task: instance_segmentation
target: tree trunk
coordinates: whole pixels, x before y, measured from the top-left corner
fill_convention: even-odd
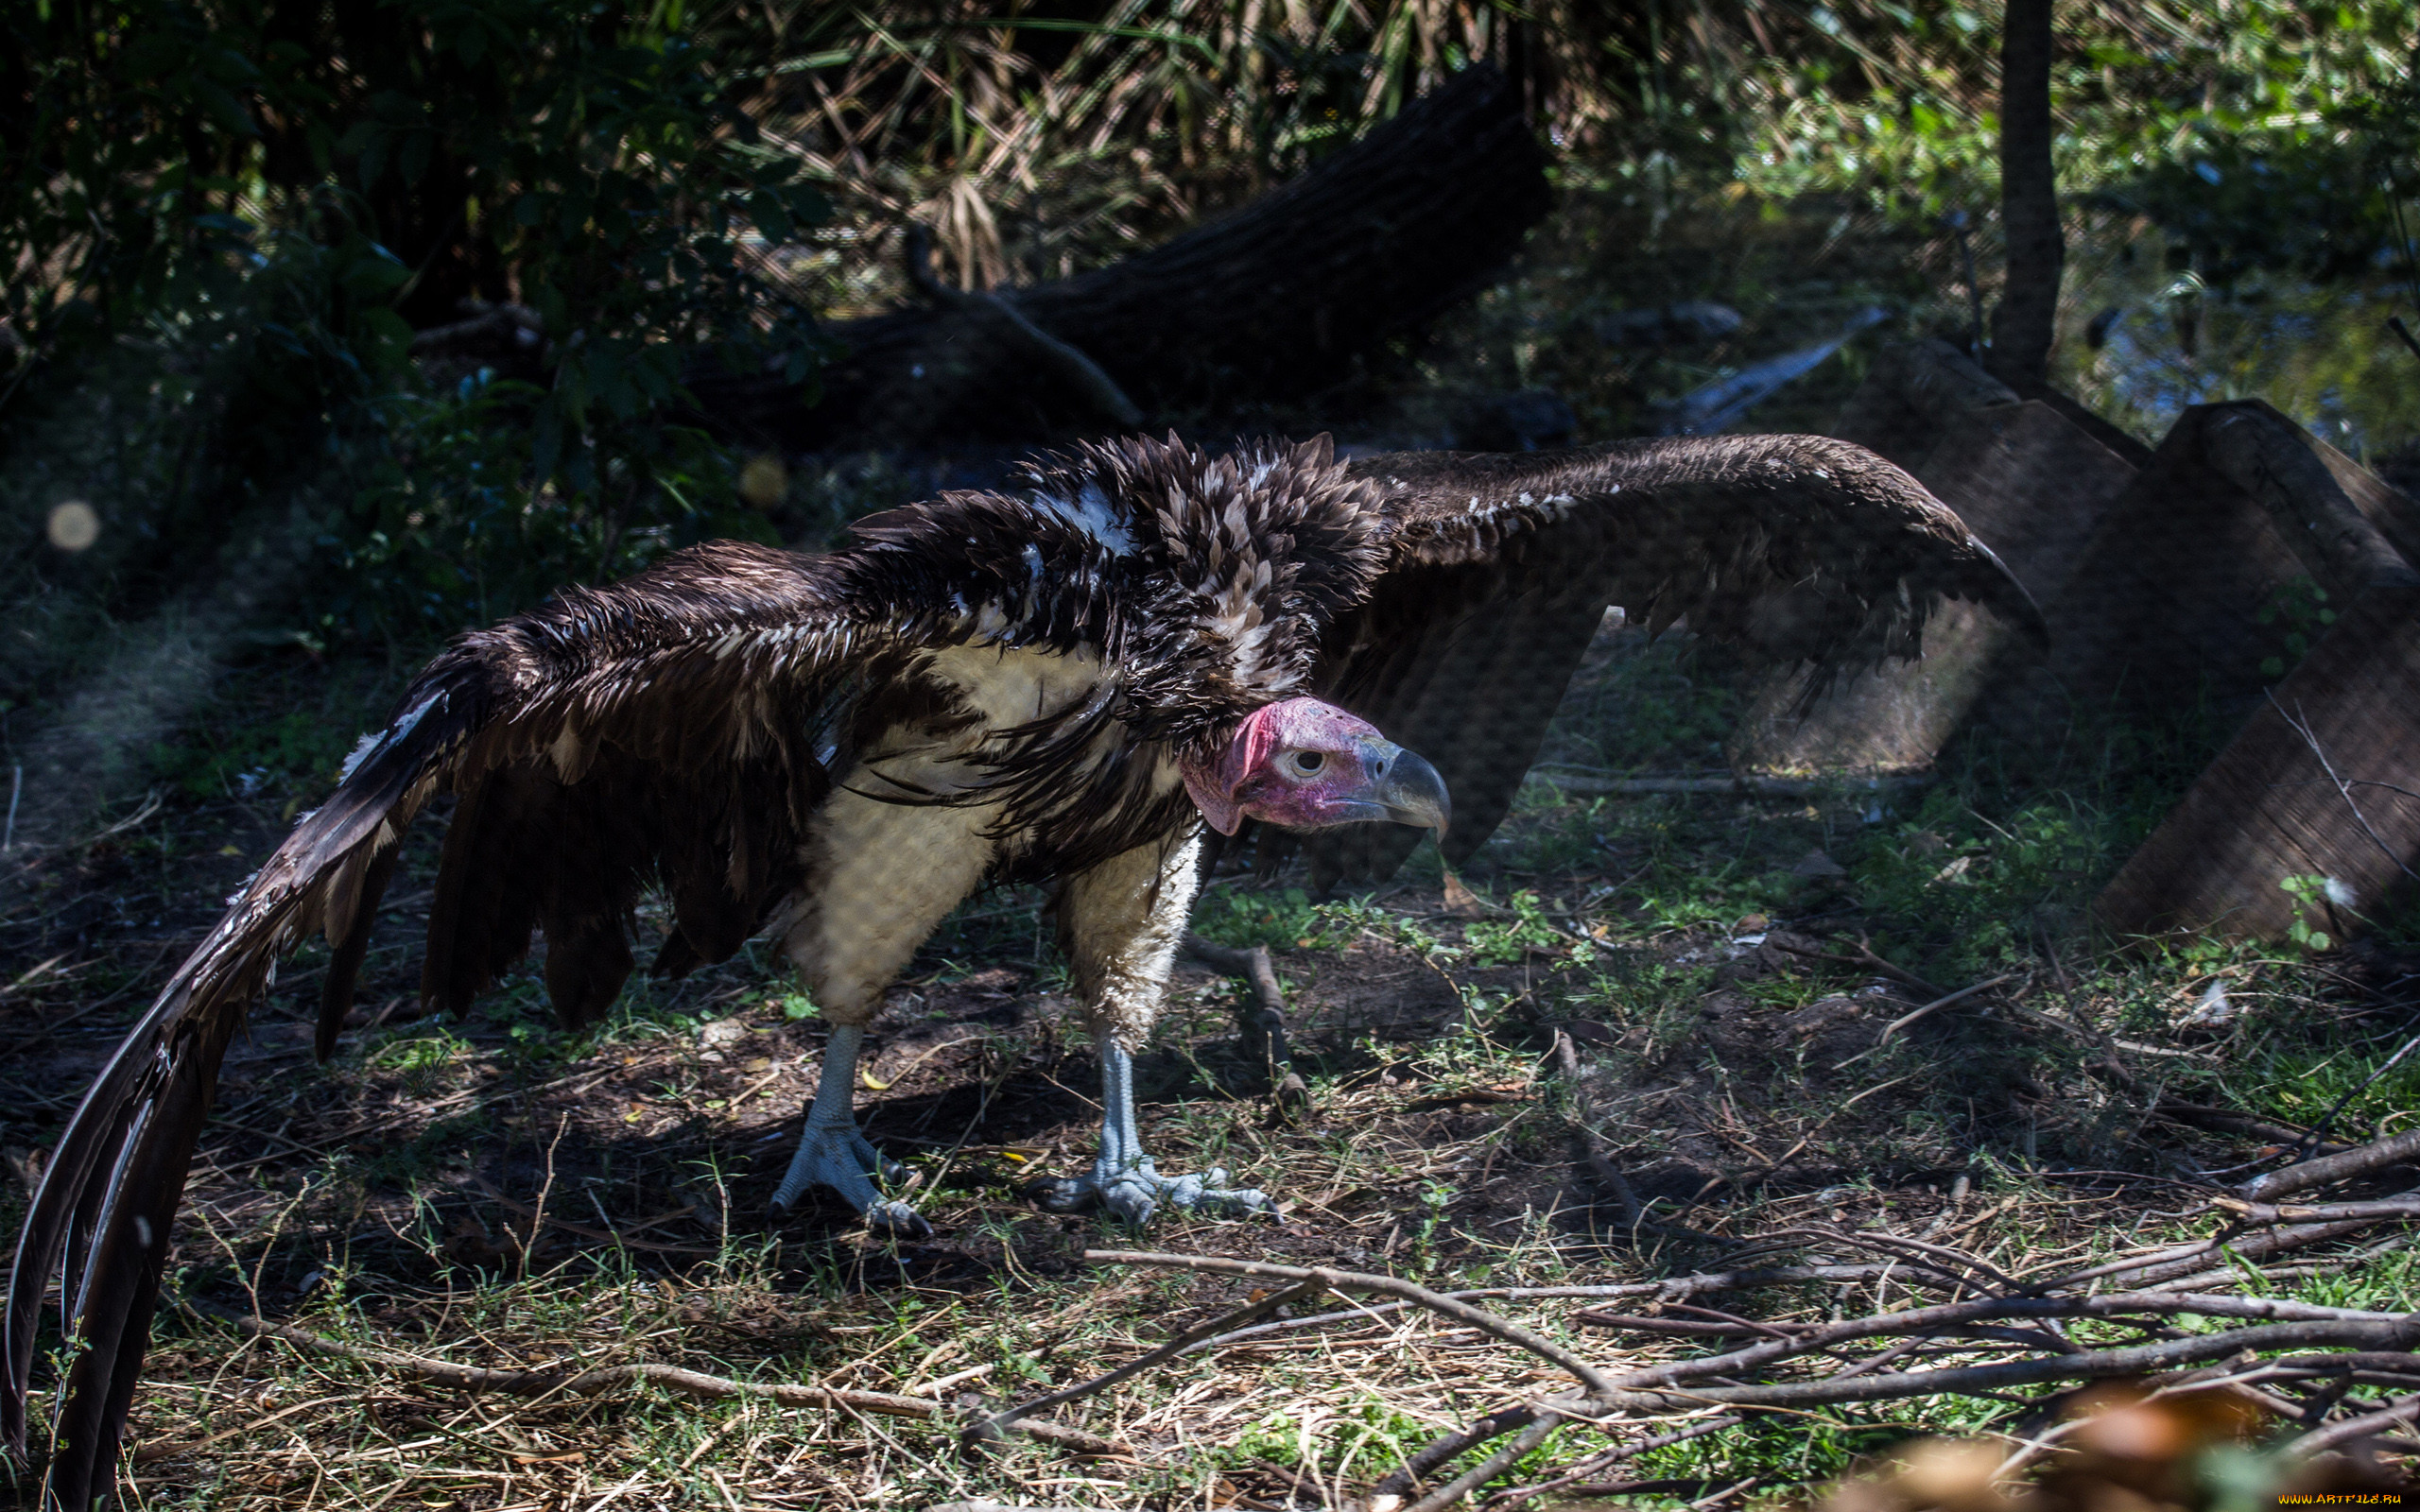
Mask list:
[[[2053,175],[2050,84],[2052,0],[2007,0],[2001,62],[2000,155],[2002,178],[2002,222],[2007,247],[2007,282],[1993,321],[1993,336],[1985,366],[1996,376],[2026,396],[2046,382],[2048,353],[2053,340],[2064,249]]]
[[[726,435],[793,451],[950,440],[1007,440],[1132,427],[1136,417],[1165,419],[1310,393],[1345,376],[1356,357],[1438,314],[1480,286],[1507,262],[1548,205],[1544,155],[1520,115],[1516,93],[1493,66],[1474,64],[1357,143],[1240,210],[1124,262],[1058,281],[936,303],[830,327],[844,353],[823,369],[815,404],[774,376],[704,367],[687,376],[704,424]]]

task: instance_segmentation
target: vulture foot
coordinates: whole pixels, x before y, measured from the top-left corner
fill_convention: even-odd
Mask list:
[[[909,1176],[907,1168],[883,1158],[852,1124],[820,1126],[811,1124],[770,1205],[776,1219],[787,1215],[810,1185],[829,1187],[864,1215],[870,1229],[907,1238],[925,1238],[932,1232],[930,1225],[907,1203],[884,1196],[875,1180],[895,1184]]]
[[[1102,1068],[1103,1115],[1100,1150],[1088,1176],[1046,1179],[1030,1184],[1025,1191],[1048,1211],[1073,1212],[1100,1208],[1132,1225],[1141,1226],[1162,1206],[1216,1217],[1238,1217],[1258,1212],[1274,1212],[1274,1205],[1258,1190],[1227,1188],[1228,1173],[1217,1166],[1199,1176],[1162,1177],[1143,1148],[1135,1115],[1132,1054],[1115,1035],[1103,1028],[1095,1035]]]
[[[851,1107],[852,1090],[863,1032],[860,1025],[835,1025],[826,1052],[816,1098],[809,1107],[803,1140],[771,1202],[771,1212],[777,1220],[791,1211],[809,1185],[829,1187],[863,1215],[871,1231],[901,1238],[925,1238],[932,1234],[931,1225],[905,1202],[885,1196],[874,1181],[897,1184],[909,1177],[907,1168],[882,1157],[856,1125]]]
[[[1201,1174],[1169,1177],[1159,1175],[1148,1156],[1121,1173],[1098,1160],[1089,1176],[1039,1181],[1028,1190],[1044,1209],[1056,1212],[1077,1212],[1099,1207],[1130,1225],[1142,1226],[1161,1205],[1211,1217],[1239,1217],[1274,1211],[1274,1205],[1261,1191],[1226,1187],[1230,1175],[1217,1166]]]

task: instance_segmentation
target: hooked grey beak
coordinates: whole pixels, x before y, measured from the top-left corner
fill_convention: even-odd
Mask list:
[[[1372,787],[1371,799],[1385,810],[1386,817],[1393,822],[1435,830],[1442,835],[1446,829],[1450,816],[1450,800],[1443,778],[1427,761],[1410,750],[1395,747]]]

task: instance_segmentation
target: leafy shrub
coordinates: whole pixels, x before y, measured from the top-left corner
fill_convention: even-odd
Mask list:
[[[199,566],[243,506],[287,483],[313,484],[320,570],[305,576],[311,633],[425,636],[519,607],[562,580],[606,577],[704,534],[765,534],[735,503],[727,464],[685,417],[682,373],[715,358],[809,381],[820,349],[808,318],[760,268],[763,248],[790,240],[827,212],[792,156],[765,146],[672,8],[626,16],[571,0],[461,0],[334,7],[108,0],[98,7],[18,9],[1,22],[21,71],[0,66],[0,121],[35,129],[19,172],[0,183],[0,261],[21,272],[5,293],[19,381],[37,364],[62,368],[139,329],[194,359],[167,372],[149,420],[184,435],[179,466],[139,524],[162,570]],[[415,329],[455,318],[461,299],[511,295],[544,318],[543,385],[479,372],[433,392],[406,357]]]

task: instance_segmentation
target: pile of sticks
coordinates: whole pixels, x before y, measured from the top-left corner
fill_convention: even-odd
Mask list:
[[[1614,1284],[1439,1293],[1392,1277],[1223,1257],[1110,1250],[1086,1251],[1091,1263],[1173,1268],[1279,1283],[1249,1303],[1103,1375],[1008,1408],[965,1429],[969,1447],[1164,1364],[1279,1332],[1363,1325],[1409,1308],[1423,1308],[1531,1352],[1572,1377],[1571,1388],[1506,1404],[1430,1442],[1356,1499],[1361,1512],[1439,1512],[1475,1495],[1567,1427],[1609,1438],[1533,1484],[1496,1489],[1482,1504],[1495,1512],[1550,1494],[1602,1494],[1607,1474],[1639,1454],[1733,1426],[1758,1413],[1944,1395],[1996,1396],[2014,1389],[2122,1377],[2141,1379],[2152,1395],[2219,1389],[2240,1395],[2297,1433],[2281,1452],[2304,1458],[2420,1423],[2420,1316],[2222,1293],[2257,1277],[2279,1281],[2339,1269],[2370,1254],[2309,1256],[2311,1248],[2383,1224],[2420,1219],[2420,1188],[2383,1200],[2290,1205],[2273,1199],[2367,1176],[2420,1157],[2420,1132],[2297,1164],[2206,1197],[2224,1227],[2206,1240],[2135,1252],[2085,1267],[2014,1276],[1962,1249],[1884,1232],[1805,1226],[1750,1240],[1724,1271]],[[1704,1342],[1718,1352],[1641,1368],[1613,1369],[1475,1303],[1479,1298],[1586,1300],[1571,1323],[1633,1335]],[[1928,1304],[1825,1323],[1765,1321],[1703,1306],[1697,1298],[1786,1285],[1868,1286],[1887,1279],[1933,1296]],[[1810,1246],[1871,1259],[1750,1267],[1740,1262]],[[2068,1324],[2087,1319],[2131,1331],[2135,1337],[2085,1346],[2069,1337]],[[2063,1428],[2037,1433],[2002,1467],[2005,1475],[2055,1450]],[[1334,1295],[1347,1306],[1280,1318],[1271,1315]],[[1444,1468],[1493,1443],[1485,1458],[1432,1485]],[[2224,1319],[2224,1327],[2179,1328],[2185,1319]]]

